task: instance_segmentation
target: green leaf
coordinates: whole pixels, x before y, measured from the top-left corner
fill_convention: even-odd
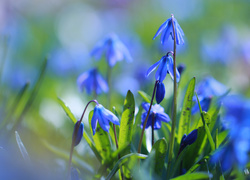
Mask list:
[[[228,137],[229,131],[227,130],[223,131],[222,132],[218,134],[218,148],[224,140]]]
[[[97,123],[96,132],[94,136],[93,137],[93,141],[94,139],[95,146],[101,156],[103,160],[102,164],[103,163],[104,163],[110,159],[111,157],[111,144],[110,144],[108,132],[105,131],[100,127],[99,123]],[[91,128],[91,121],[93,114],[93,109],[89,114],[89,122]],[[91,129],[91,133],[93,133],[92,128]]]
[[[152,148],[151,152],[154,151],[155,151],[155,156],[154,160],[155,160],[154,172],[159,175],[161,175],[163,171],[162,172],[164,165],[165,159],[167,152],[168,148],[167,150],[167,143],[165,139],[166,138],[162,138],[155,142],[155,143]]]
[[[11,130],[9,131],[13,131],[17,129],[22,120],[24,116],[28,111],[29,109],[32,105],[37,95],[42,83],[43,79],[44,78],[48,60],[49,59],[45,58],[43,64],[42,62],[42,66],[40,68],[39,74],[37,79],[36,80],[35,84],[27,100],[23,109],[13,125]]]
[[[30,163],[30,158],[26,149],[17,131],[15,131],[16,139],[18,146],[24,160],[28,163]]]
[[[188,134],[189,130],[190,121],[191,115],[191,111],[193,99],[194,92],[195,86],[195,77],[193,77],[190,81],[188,86],[187,89],[184,99],[183,106],[180,117],[179,124],[178,132],[178,136],[177,140],[180,145],[180,143],[182,138],[184,134]]]
[[[105,179],[108,180],[110,180],[115,174],[121,166],[125,163],[131,158],[134,156],[135,158],[140,159],[146,159],[147,157],[147,155],[135,153],[130,153],[132,154],[128,154],[120,158],[115,165],[111,171]]]
[[[58,101],[61,106],[67,115],[72,121],[74,124],[78,121],[77,120],[71,111],[68,106],[66,106],[64,102],[58,97]]]
[[[68,106],[66,106],[64,102],[59,98],[58,97],[58,101],[61,106],[67,115],[74,124],[78,121],[77,120],[71,111]],[[85,139],[94,153],[99,161],[101,162],[102,160],[101,156],[92,142],[88,135],[87,135],[85,131],[83,133],[84,140]]]
[[[202,110],[199,99],[198,100],[198,96],[196,92],[195,94],[197,98],[197,100],[199,107],[201,115],[201,116],[203,123],[207,136],[208,139],[212,150],[213,152],[215,149],[215,144],[212,137],[211,133],[205,121],[204,114],[204,112]]]
[[[209,114],[207,112],[203,111],[204,119],[207,124],[210,124],[211,122],[211,118]],[[201,117],[196,127],[196,129],[203,126],[203,122]]]
[[[139,94],[143,99],[145,101],[148,103],[152,102],[150,101],[151,97],[146,93],[143,91],[138,91]]]
[[[133,93],[132,95],[131,91],[128,91],[127,94],[126,98],[124,102],[124,106],[122,115],[121,120],[119,136],[119,143],[118,141],[119,147],[124,147],[125,145],[129,145],[127,146],[128,148],[120,155],[123,156],[129,153],[130,153],[131,142],[132,138],[133,128],[134,117],[135,109],[135,103]],[[130,171],[127,169],[129,168],[124,168],[124,173],[125,177],[130,178]]]
[[[194,180],[208,179],[212,178],[212,174],[209,173],[209,174],[205,172],[198,172],[194,173],[182,175],[172,179],[170,180],[189,180],[187,179]]]

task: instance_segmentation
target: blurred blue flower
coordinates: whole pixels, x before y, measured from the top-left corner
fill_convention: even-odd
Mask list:
[[[227,144],[217,150],[211,158],[212,163],[220,162],[223,171],[227,171],[231,169],[236,164],[240,169],[244,168],[247,163],[249,159],[248,154],[250,151],[250,123],[249,119],[250,111],[250,100],[247,100],[240,96],[231,95],[224,98],[223,103],[225,110],[225,114],[223,118],[224,124],[226,129],[229,130],[229,140]]]
[[[212,97],[207,97],[203,98],[200,102],[201,107],[202,111],[203,111],[207,112],[209,108],[211,103]],[[199,105],[197,102],[193,107],[191,111],[192,115],[199,111]]]
[[[79,76],[77,80],[77,84],[80,90],[83,91],[84,87],[89,95],[90,94],[94,91],[97,94],[99,94],[103,92],[106,93],[110,90],[109,89],[108,85],[106,81],[98,72],[97,68],[94,68],[90,70],[86,72],[85,72]]]
[[[209,76],[209,77],[204,78],[201,82],[197,84],[196,88],[196,92],[198,96],[201,106],[203,111],[207,111],[209,108],[211,101],[211,100],[214,96],[219,97],[217,96],[221,96],[224,94],[228,91],[228,88],[224,85],[213,78],[214,77]],[[199,111],[199,107],[198,105],[196,95],[195,97],[194,95],[193,100],[196,104],[193,106],[192,110],[192,114],[194,114]]]
[[[150,73],[156,69],[159,64],[159,67],[155,75],[155,79],[160,81],[161,83],[164,80],[168,72],[173,80],[174,78],[174,70],[173,66],[174,66],[172,57],[168,55],[164,55],[159,61],[154,64],[147,70],[146,77],[148,77]],[[177,81],[178,83],[180,79],[180,75],[177,68],[176,69],[176,75]]]
[[[186,67],[187,66],[183,63],[182,63],[178,65],[177,68],[180,75],[185,71]]]
[[[165,87],[163,83],[162,82],[158,82],[160,83],[157,83],[156,92],[156,98],[157,104],[160,104],[163,99],[164,99],[165,95]]]
[[[72,139],[73,140],[75,138],[74,146],[77,146],[80,142],[83,136],[83,132],[84,126],[82,122],[78,121],[75,123],[73,134]]]
[[[153,38],[154,40],[161,32],[161,43],[164,44],[168,39],[171,34],[173,40],[174,40],[173,31],[172,21],[172,17],[168,19],[160,26],[160,27]],[[184,44],[184,38],[183,40],[184,33],[180,26],[175,18],[174,19],[175,34],[176,38],[176,44],[179,45]]]
[[[208,97],[219,96],[223,95],[224,94],[228,91],[228,88],[224,85],[213,78],[214,77],[209,76],[209,77],[204,78],[201,82],[197,84],[196,89],[196,91],[200,101],[204,98]]]
[[[93,132],[93,135],[95,135],[97,125],[97,121],[99,122],[100,126],[104,131],[109,132],[110,124],[109,126],[109,121],[117,125],[120,125],[119,119],[110,111],[104,108],[101,104],[97,104],[94,109],[94,112],[92,117],[91,124]]]
[[[193,144],[196,140],[198,135],[198,130],[196,129],[192,131],[188,134],[189,135],[184,134],[181,141],[180,146],[179,153],[177,154],[180,154],[183,149],[188,145],[189,145]]]
[[[161,128],[161,123],[162,121],[168,123],[170,120],[169,116],[165,113],[164,112],[164,108],[161,106],[157,104],[151,107],[151,109],[148,120],[146,124],[146,130],[150,125],[152,128],[152,122],[154,117],[154,129],[156,130]],[[142,115],[141,118],[141,128],[143,128],[144,123],[149,109],[150,105],[149,103],[142,103],[142,107],[143,107],[145,111]]]
[[[91,54],[93,56],[97,59],[100,59],[103,53],[105,52],[106,56],[106,59],[110,67],[112,67],[117,63],[115,62],[121,61],[124,59],[131,63],[132,59],[132,58],[127,48],[120,40],[115,34],[109,34],[109,35],[99,42],[97,44],[92,51]]]

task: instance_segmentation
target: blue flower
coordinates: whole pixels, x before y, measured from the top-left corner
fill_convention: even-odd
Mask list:
[[[249,160],[248,154],[250,151],[250,123],[249,119],[250,113],[250,100],[247,100],[240,96],[228,96],[223,99],[223,103],[225,110],[225,114],[223,118],[224,127],[229,131],[229,138],[228,143],[221,147],[215,152],[211,158],[212,163],[220,162],[223,171],[227,171],[231,169],[236,164],[240,169],[244,168]]]
[[[77,146],[80,142],[83,136],[83,131],[84,127],[83,123],[82,123],[79,121],[78,120],[75,124],[72,138],[72,141],[75,137],[74,146]]]
[[[93,56],[97,59],[100,59],[103,53],[105,52],[106,56],[106,59],[110,67],[113,67],[116,63],[117,61],[121,61],[124,59],[125,59],[129,62],[133,61],[132,60],[132,58],[127,48],[126,47],[115,34],[109,34],[109,35],[99,42],[97,44],[92,51],[91,54]]]
[[[216,80],[212,77],[206,77],[196,86],[196,90],[199,100],[201,104],[202,110],[207,111],[209,108],[211,101],[211,100],[215,95],[216,97],[224,95],[228,90],[228,88],[224,85]],[[199,107],[198,105],[196,96],[194,96],[193,99],[193,101],[197,103],[192,107],[192,114],[194,114],[199,111]]]
[[[97,121],[99,122],[100,126],[104,131],[109,132],[110,124],[109,126],[109,121],[115,124],[116,125],[120,125],[119,120],[112,112],[104,108],[101,104],[97,104],[94,109],[94,112],[92,117],[91,124],[93,132],[93,135],[95,135],[97,125]]]
[[[213,78],[213,77],[210,76],[205,78],[196,86],[196,91],[200,101],[204,98],[207,97],[220,96],[224,94],[228,91],[228,88],[224,85]]]
[[[182,63],[178,65],[177,68],[180,75],[185,71],[186,67],[186,65]]]
[[[180,145],[179,153],[177,154],[180,154],[183,149],[188,145],[189,145],[193,144],[196,140],[197,139],[198,131],[196,128],[195,130],[194,130],[187,135],[185,134],[183,135]]]
[[[172,21],[172,17],[168,19],[167,19],[160,27],[153,38],[154,40],[161,32],[161,43],[164,44],[168,39],[171,34],[171,36],[174,41],[173,30]],[[184,44],[184,38],[183,40],[184,33],[180,26],[175,18],[174,19],[174,25],[175,29],[176,43],[177,44],[179,45]]]
[[[200,102],[201,107],[202,111],[203,111],[207,112],[210,106],[212,99],[212,97],[207,97],[203,98]],[[197,102],[195,102],[197,103],[193,106],[191,111],[192,115],[199,111],[199,106]]]
[[[157,83],[156,92],[156,98],[157,104],[160,104],[163,99],[164,99],[165,95],[165,87],[163,83],[162,82],[158,82],[160,83]]]
[[[168,123],[170,120],[169,116],[165,113],[164,112],[164,108],[157,104],[151,107],[151,109],[148,120],[146,124],[146,129],[150,126],[152,126],[152,121],[154,117],[154,129],[156,130],[161,128],[161,123],[162,121]],[[145,111],[142,115],[141,118],[141,128],[143,128],[144,122],[146,118],[150,105],[149,103],[142,103],[142,107],[143,107]]]
[[[164,80],[168,72],[173,80],[174,80],[174,70],[173,66],[174,66],[172,57],[167,55],[164,55],[159,61],[154,64],[147,70],[146,77],[148,77],[150,73],[156,69],[158,65],[159,65],[158,69],[155,75],[155,79],[160,81],[161,83]],[[178,83],[180,79],[180,75],[177,68],[176,69],[176,77]]]
[[[101,75],[99,74],[97,69],[95,68],[90,70],[86,72],[85,72],[78,77],[77,82],[78,86],[81,91],[85,88],[88,94],[90,94],[94,91],[97,94],[99,94],[103,92],[106,93],[109,91],[109,88],[107,83]]]

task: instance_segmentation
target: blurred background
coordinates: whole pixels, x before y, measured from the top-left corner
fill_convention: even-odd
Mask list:
[[[107,65],[103,57],[99,62],[89,55],[91,51],[97,42],[104,38],[108,33],[116,33],[128,48],[133,59],[132,64],[125,61],[118,62],[113,69],[112,84],[112,106],[115,106],[118,112],[122,111],[124,98],[128,89],[132,91],[137,99],[136,103],[138,107],[142,101],[136,92],[140,89],[150,94],[153,88],[154,74],[145,79],[145,73],[148,68],[162,57],[168,51],[172,50],[172,40],[163,47],[160,43],[160,37],[151,40],[161,24],[173,14],[178,21],[185,34],[185,44],[177,47],[177,64],[183,63],[187,66],[182,76],[180,87],[185,87],[188,81],[195,76],[198,82],[208,76],[212,76],[220,82],[226,85],[232,92],[241,94],[249,98],[250,94],[250,1],[246,0],[231,1],[221,0],[202,1],[198,0],[143,0],[77,0],[73,1],[67,0],[0,0],[0,83],[1,87],[0,108],[1,122],[7,121],[1,128],[1,147],[7,149],[13,146],[18,149],[15,145],[9,145],[7,138],[14,139],[14,133],[6,134],[11,128],[18,131],[29,154],[31,159],[40,163],[47,167],[52,167],[53,171],[58,172],[67,166],[62,156],[56,155],[48,144],[68,152],[70,148],[73,128],[73,124],[68,118],[59,104],[57,97],[63,100],[77,118],[79,118],[87,102],[93,98],[84,92],[80,92],[76,82],[77,76],[96,66],[105,78],[106,77]],[[84,139],[76,149],[82,160],[86,163],[83,171],[90,174],[95,172],[88,166],[98,166],[97,161]],[[29,108],[23,113],[22,107],[34,87],[42,65],[47,56],[48,62],[45,74],[41,84]],[[21,99],[16,111],[8,115],[17,95],[28,81],[27,93]],[[171,79],[166,77],[166,99],[171,96],[173,87]],[[98,100],[105,105],[106,101],[106,95],[101,95]],[[88,127],[87,115],[84,120],[85,126]]]

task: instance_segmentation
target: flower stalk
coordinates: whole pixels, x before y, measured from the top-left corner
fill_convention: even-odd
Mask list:
[[[68,173],[67,177],[69,177],[66,179],[69,179],[70,175],[71,165],[72,161],[72,157],[75,144],[78,132],[80,128],[80,124],[82,123],[82,120],[87,109],[87,108],[91,102],[95,102],[98,105],[99,104],[97,100],[92,100],[90,101],[89,101],[85,107],[85,108],[79,121],[80,122],[76,124],[76,127],[73,133],[72,142],[71,147],[69,160],[68,167],[68,171],[67,175]]]
[[[170,139],[170,143],[168,159],[168,168],[170,171],[170,166],[172,161],[172,157],[174,148],[175,130],[176,123],[176,119],[177,101],[177,86],[176,69],[176,37],[174,21],[174,17],[175,16],[171,15],[172,27],[173,27],[174,45],[173,59],[174,63],[174,88],[173,101],[172,118],[172,123]]]
[[[159,82],[159,80],[155,81],[154,89],[153,92],[150,105],[146,118],[144,122],[143,127],[141,134],[139,143],[138,148],[138,153],[142,152],[141,151],[141,147],[144,133],[146,126],[150,113],[154,98],[157,85]]]

